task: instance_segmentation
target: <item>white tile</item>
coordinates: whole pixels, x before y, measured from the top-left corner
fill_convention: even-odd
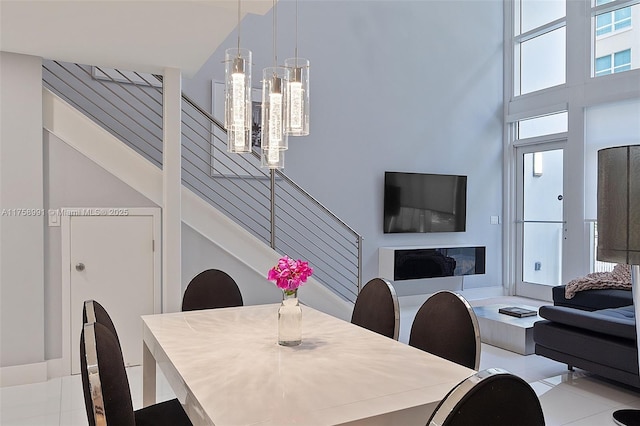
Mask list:
[[[133,366],[126,369],[126,370],[132,397],[132,400],[141,399],[142,397],[142,366]],[[133,407],[136,409],[141,407]]]
[[[39,403],[60,397],[61,377],[43,382],[26,385],[11,386],[5,387],[0,387],[0,398],[2,401],[3,406],[23,405],[27,401],[35,402]]]
[[[541,381],[552,385],[557,389],[561,389],[567,392],[573,392],[597,402],[611,407],[615,407],[621,404],[638,404],[640,408],[640,396],[637,390],[599,377],[590,373],[581,371],[568,372],[560,376],[551,377]]]
[[[156,389],[157,387],[157,401],[164,401],[176,398],[176,395],[171,386],[159,368],[157,370]]]
[[[591,398],[560,388],[553,388],[539,396],[545,418],[547,425],[563,425],[595,415],[612,408],[609,405],[598,402]]]
[[[550,391],[555,387],[542,381],[539,381],[537,382],[530,383],[530,385],[538,397],[539,398],[546,393]]]
[[[613,408],[618,409],[623,409],[627,408],[634,409],[639,409],[640,411],[640,397],[637,397],[633,400],[615,407]]]
[[[135,410],[143,408],[142,401],[142,366],[135,366],[133,367],[128,367],[127,371],[132,398],[133,405]],[[156,401],[160,402],[172,399],[176,397],[174,392],[167,380],[163,374],[160,368],[157,368],[156,373]]]
[[[22,418],[10,420],[2,420],[1,424],[4,426],[60,426],[59,413],[51,413],[53,414],[31,416],[31,417]]]
[[[86,411],[84,408],[81,410],[77,410],[67,411],[61,412],[60,417],[60,426],[88,426],[88,421]]]
[[[607,409],[597,414],[567,424],[567,426],[610,426],[617,425],[613,419],[612,414],[618,409],[626,409],[630,408],[635,409],[640,409],[640,401],[635,401],[630,404],[621,405],[619,406]]]
[[[484,369],[494,367],[502,368],[522,378],[526,381],[531,383],[549,377],[559,375],[567,371],[566,365],[533,354],[526,356],[485,344],[482,344],[480,364],[480,369]]]
[[[612,410],[606,410],[591,416],[574,421],[575,422],[566,423],[566,426],[615,426],[616,424],[612,417]]]
[[[75,375],[62,377],[61,398],[61,402],[60,411],[69,411],[85,409],[83,389],[81,376],[79,374]]]
[[[26,419],[38,416],[46,416],[59,413],[60,409],[61,393],[61,379],[57,378],[44,382],[26,385],[13,386],[0,388],[0,399],[1,403],[0,418],[0,423],[4,425],[8,422],[13,422],[19,419]]]
[[[132,399],[133,408],[134,410],[138,410],[144,407],[142,397],[138,398],[136,398]]]

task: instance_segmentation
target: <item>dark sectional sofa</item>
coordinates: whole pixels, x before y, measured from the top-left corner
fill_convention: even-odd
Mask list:
[[[635,322],[632,295],[629,290],[589,290],[580,292],[570,299],[564,298],[564,285],[553,288],[554,305],[541,307],[538,314],[545,319],[534,324],[533,334],[536,354],[567,364],[570,368],[577,367],[616,381],[640,388]]]

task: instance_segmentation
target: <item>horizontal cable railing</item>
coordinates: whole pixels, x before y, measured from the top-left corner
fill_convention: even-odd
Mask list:
[[[210,204],[277,251],[288,256],[307,260],[314,269],[314,277],[344,299],[354,302],[361,284],[362,237],[283,173],[261,168],[257,147],[249,154],[227,154],[226,149],[226,132],[220,122],[183,94],[182,105],[182,179],[184,185]],[[162,92],[161,77],[54,61],[43,61],[43,81],[45,86],[64,99],[158,167],[162,168]]]

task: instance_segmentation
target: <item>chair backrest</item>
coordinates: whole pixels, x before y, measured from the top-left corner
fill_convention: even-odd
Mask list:
[[[367,329],[388,337],[397,340],[399,335],[399,325],[400,317],[398,301],[395,290],[389,281],[381,278],[374,278],[365,284],[356,299],[351,319],[351,323],[358,325]]]
[[[210,269],[202,272],[197,275],[191,280],[186,289],[183,297],[182,306],[182,311],[186,311],[217,308],[243,306],[243,301],[241,293],[236,283],[231,276],[221,270],[215,269]]]
[[[546,424],[540,402],[536,394],[529,384],[519,377],[501,369],[492,368],[479,372],[464,380],[449,392],[436,408],[427,424],[431,426],[483,426],[487,425],[498,426],[538,426]]]
[[[479,326],[475,313],[470,305],[461,295],[448,291],[440,291],[429,297],[419,309],[412,324],[409,341],[409,345],[431,353],[475,370],[479,369],[481,347]]]
[[[109,329],[114,335],[119,344],[119,340],[117,332],[113,322],[110,316],[104,307],[98,302],[94,300],[86,300],[83,305],[83,324],[95,322],[103,325]]]
[[[135,417],[128,380],[120,347],[116,337],[108,328],[97,322],[84,324],[80,339],[81,371],[84,395],[89,425],[94,426],[118,425],[127,426],[135,426]]]

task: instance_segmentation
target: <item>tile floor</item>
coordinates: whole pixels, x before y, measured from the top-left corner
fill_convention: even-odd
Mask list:
[[[524,356],[484,344],[482,344],[481,368],[500,367],[520,376],[530,383],[540,398],[547,425],[596,426],[615,425],[610,414],[617,408],[640,408],[640,392],[633,389],[597,377],[583,371],[568,372],[565,365],[534,355]],[[87,424],[80,375],[57,378],[41,383],[0,388],[0,425],[5,426],[66,426]],[[142,367],[133,367],[128,369],[134,408],[141,408],[142,378]],[[411,322],[419,306],[405,306],[401,305],[401,324],[400,341],[407,343]],[[172,391],[162,375],[158,372],[158,400],[164,400],[173,397]],[[534,306],[543,304],[528,299],[508,298],[510,304],[519,302]],[[470,302],[475,305],[505,302],[505,299],[485,299]]]

